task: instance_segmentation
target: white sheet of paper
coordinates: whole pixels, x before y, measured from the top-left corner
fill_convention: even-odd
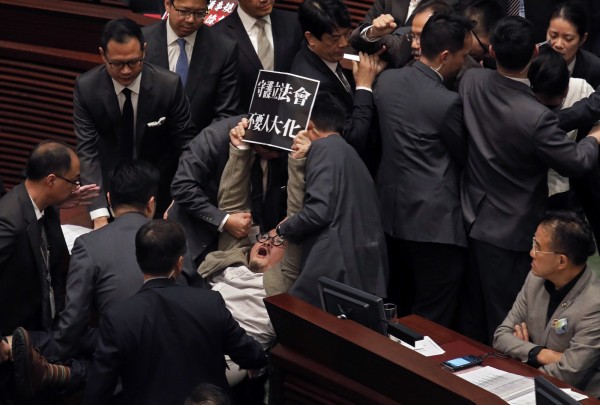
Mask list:
[[[438,345],[428,336],[424,336],[424,340],[416,341],[415,343],[415,347],[394,337],[390,336],[392,340],[400,343],[404,346],[423,355],[428,357],[438,355],[445,353],[445,351]]]

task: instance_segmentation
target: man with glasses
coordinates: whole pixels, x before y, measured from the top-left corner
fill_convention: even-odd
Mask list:
[[[69,262],[69,255],[60,224],[59,210],[55,207],[70,199],[79,189],[79,160],[72,147],[53,141],[44,141],[34,148],[27,162],[25,181],[15,187],[0,199],[0,337],[12,334],[19,325],[38,330],[50,330],[56,323],[57,316],[64,306],[65,283]],[[7,363],[0,366],[0,402],[14,390],[14,385],[12,364]],[[0,363],[7,359],[5,353],[9,352],[10,338],[0,341]]]
[[[141,30],[135,22],[129,19],[122,18],[108,22],[102,31],[100,51],[104,64],[79,76],[75,84],[74,97],[74,125],[77,138],[77,150],[81,160],[82,178],[85,184],[94,183],[102,186],[102,193],[91,206],[90,213],[96,228],[107,224],[109,215],[106,197],[111,170],[123,159],[137,158],[145,160],[157,167],[161,174],[156,202],[156,216],[161,217],[171,201],[170,184],[177,166],[180,153],[196,133],[191,123],[189,106],[179,76],[161,68],[144,62],[146,45]]]
[[[595,248],[592,231],[587,222],[573,212],[547,212],[536,230],[531,251],[531,270],[508,315],[495,332],[493,347],[499,350],[594,396],[600,396],[600,329],[598,325],[600,318],[598,299],[600,295],[600,281],[592,270],[586,267],[587,258],[595,253]]]
[[[209,12],[206,0],[165,0],[165,7],[168,14],[168,19],[143,28],[142,30],[148,44],[146,51],[146,61],[179,74],[189,101],[192,120],[198,133],[212,122],[238,114],[240,91],[238,52],[236,43],[228,38],[203,25],[206,16]]]

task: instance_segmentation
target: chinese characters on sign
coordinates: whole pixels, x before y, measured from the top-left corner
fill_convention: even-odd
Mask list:
[[[245,141],[253,143],[263,144],[286,150],[290,150],[294,138],[299,131],[307,127],[310,116],[319,85],[319,81],[286,73],[261,70],[257,79],[249,113],[249,126]]]
[[[237,4],[237,0],[210,0],[208,4],[208,8],[210,12],[206,17],[204,21],[204,25],[212,26],[221,20],[229,15],[235,8]]]

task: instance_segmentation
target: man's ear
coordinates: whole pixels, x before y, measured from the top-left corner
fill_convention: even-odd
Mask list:
[[[569,263],[569,257],[563,254],[559,254],[559,268],[563,269],[567,267]]]
[[[146,205],[146,213],[149,218],[153,218],[156,210],[156,204],[155,197],[153,196],[151,196]]]
[[[304,36],[309,46],[314,46],[314,45],[316,38],[310,31],[306,31],[304,34]]]
[[[103,47],[99,47],[98,49],[104,63],[108,62],[106,60],[106,59],[104,51],[102,48]]]

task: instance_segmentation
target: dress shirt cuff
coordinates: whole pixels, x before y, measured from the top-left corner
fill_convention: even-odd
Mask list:
[[[231,145],[236,148],[240,150],[247,150],[251,147],[245,143],[243,145],[237,146],[236,146],[232,144]]]
[[[537,358],[538,354],[545,348],[542,346],[536,346],[529,351],[528,356],[527,364],[533,367],[538,368],[542,366],[537,360]]]
[[[100,208],[90,212],[90,216],[93,222],[96,218],[105,217],[111,217],[107,208]]]
[[[358,86],[357,85],[356,90],[364,90],[368,91],[372,93],[372,89],[369,87],[362,86]]]
[[[230,216],[230,214],[226,214],[222,221],[221,222],[218,228],[218,231],[221,232],[222,232],[225,224]]]
[[[366,27],[361,31],[360,36],[362,39],[368,42],[377,42],[380,38],[381,37],[375,38],[369,38],[367,37],[367,33],[370,28],[372,28],[372,25],[370,25]]]

